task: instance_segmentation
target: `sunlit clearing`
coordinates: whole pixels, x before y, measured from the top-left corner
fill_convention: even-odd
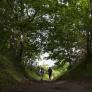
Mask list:
[[[56,61],[54,60],[48,59],[47,61],[46,56],[47,58],[49,54],[47,53],[41,55],[39,61],[38,59],[36,60],[37,64],[37,65],[41,66],[45,66],[43,65],[50,67],[54,66]]]

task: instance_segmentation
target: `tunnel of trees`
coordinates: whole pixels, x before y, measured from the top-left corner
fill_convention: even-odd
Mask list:
[[[0,70],[5,69],[10,74],[13,72],[9,72],[8,67],[16,67],[18,68],[14,70],[20,71],[21,73],[24,72],[26,77],[27,76],[29,71],[32,76],[32,70],[33,66],[31,65],[36,61],[34,60],[39,59],[41,54],[48,53],[48,57],[45,57],[48,59],[55,60],[55,69],[61,69],[64,65],[68,63],[68,65],[67,69],[70,70],[82,61],[85,61],[85,64],[88,65],[92,62],[91,60],[92,54],[92,1],[90,0],[0,0]],[[29,66],[31,70],[26,70]],[[28,65],[28,61],[30,61],[30,66]],[[0,73],[1,76],[3,74],[1,73]]]

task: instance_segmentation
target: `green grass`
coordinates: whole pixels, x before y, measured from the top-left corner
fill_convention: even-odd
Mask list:
[[[58,67],[58,66],[55,68],[53,72],[54,80],[58,80],[56,79],[60,78],[60,76],[62,76],[67,70],[69,65],[70,64],[66,63],[62,66],[62,65]]]
[[[13,65],[12,61],[10,61],[7,57],[3,56],[1,56],[0,59],[0,64],[4,66],[1,68],[1,69],[8,73],[10,75],[15,79],[18,81],[21,81],[21,78],[23,78],[23,74],[17,70],[19,69]]]
[[[40,76],[34,71],[29,69],[28,67],[26,70],[26,71],[30,77],[30,78],[38,80],[40,80]]]
[[[14,66],[12,62],[11,62],[7,56],[0,55],[0,92],[12,92],[12,90],[18,90],[16,89],[20,86],[17,86],[22,79],[23,81],[24,75],[24,74],[18,71],[18,68]]]
[[[66,72],[62,78],[69,79],[79,79],[88,78],[92,78],[92,62],[86,62],[86,58],[85,61],[81,62],[75,66],[75,67],[70,70]]]
[[[58,67],[52,69],[53,71],[52,76],[52,80],[57,80],[60,76],[64,74],[64,72],[66,72],[69,65],[67,62],[64,66],[60,67],[56,66]],[[39,70],[35,68],[31,69],[29,66],[27,69],[26,67],[26,71],[32,79],[39,80],[41,80],[41,78],[37,71]],[[43,77],[43,80],[49,80],[49,77],[47,72],[47,68],[45,68],[45,73]]]
[[[17,82],[13,77],[4,70],[2,69],[0,69],[0,92],[9,92],[13,89],[16,88]]]

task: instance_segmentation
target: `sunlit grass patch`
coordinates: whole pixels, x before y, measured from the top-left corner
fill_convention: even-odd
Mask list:
[[[66,72],[69,65],[69,63],[65,63],[62,67],[58,67],[58,65],[56,69],[54,69],[53,74],[53,79],[55,79],[55,80],[59,78],[61,76]]]
[[[66,72],[69,65],[69,63],[66,63],[62,66],[64,67],[60,67],[56,66],[56,68],[52,68],[52,72],[53,70],[52,74],[52,78],[50,79],[55,80],[57,79],[61,76]],[[33,69],[27,68],[26,70],[30,77],[36,80],[41,80],[41,76],[39,75],[37,71],[39,71],[37,69]],[[43,75],[43,80],[49,80],[48,71],[47,73],[48,69],[48,68],[43,69],[45,70],[44,77]]]

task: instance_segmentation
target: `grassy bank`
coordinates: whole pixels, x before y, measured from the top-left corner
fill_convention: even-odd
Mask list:
[[[0,55],[0,92],[12,92],[13,90],[17,90],[19,86],[18,86],[22,79],[23,81],[24,78],[24,74],[18,71],[19,69],[13,65],[13,63],[9,60],[7,56],[4,56]]]
[[[63,75],[61,78],[62,80],[62,78],[67,79],[84,79],[82,78],[86,79],[85,78],[89,79],[87,78],[92,78],[92,63],[91,61],[90,63],[91,59],[85,59],[85,60],[77,64]]]

